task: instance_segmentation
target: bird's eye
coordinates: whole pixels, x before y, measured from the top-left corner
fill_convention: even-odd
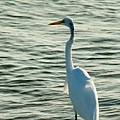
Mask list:
[[[62,23],[65,23],[65,20],[63,18]]]

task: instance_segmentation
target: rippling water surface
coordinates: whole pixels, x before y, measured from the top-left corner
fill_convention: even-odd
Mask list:
[[[63,26],[48,26],[47,23],[57,20],[62,19],[66,16],[73,18],[75,25],[75,42],[73,46],[73,56],[74,66],[80,66],[87,70],[92,77],[96,86],[98,92],[100,109],[100,120],[120,120],[120,50],[120,0],[69,0],[71,1],[63,0],[26,0],[1,0],[0,3],[0,120],[20,120],[24,119],[33,120],[74,120],[74,113],[68,95],[62,93],[65,78],[66,80],[64,49],[65,44],[69,37],[69,29]]]

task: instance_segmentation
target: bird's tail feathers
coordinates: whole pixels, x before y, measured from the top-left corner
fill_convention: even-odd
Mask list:
[[[64,88],[63,93],[67,93],[68,95],[68,83],[66,79],[64,83]]]

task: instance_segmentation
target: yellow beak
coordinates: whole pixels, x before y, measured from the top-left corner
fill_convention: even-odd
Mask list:
[[[62,23],[62,20],[54,22],[47,24],[50,25],[57,25]]]

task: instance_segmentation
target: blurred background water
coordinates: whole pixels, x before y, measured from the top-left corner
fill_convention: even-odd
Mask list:
[[[62,19],[66,16],[70,17],[74,20],[75,26],[75,42],[73,46],[73,58],[74,66],[80,66],[87,70],[92,77],[96,86],[99,98],[100,112],[100,120],[120,120],[120,71],[120,4],[120,0],[69,0],[71,1],[63,0],[23,0],[1,0],[0,3],[0,120],[70,120],[74,120],[74,114],[70,100],[68,95],[62,93],[63,89],[64,81],[66,79],[65,64],[64,49],[65,44],[69,37],[69,29],[63,26],[48,26],[47,23]]]

